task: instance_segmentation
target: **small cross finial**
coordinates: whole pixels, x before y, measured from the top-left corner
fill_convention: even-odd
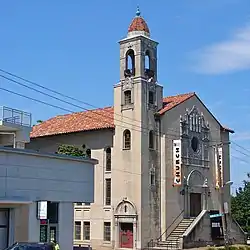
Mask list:
[[[140,11],[139,6],[137,6],[136,16],[140,16],[141,12]]]

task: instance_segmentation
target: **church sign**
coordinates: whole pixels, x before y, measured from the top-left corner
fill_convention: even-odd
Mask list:
[[[223,170],[223,152],[222,147],[219,147],[217,152],[216,153],[216,164],[215,162],[216,170],[216,188],[220,188],[220,186],[222,186],[224,181],[223,176],[224,175]]]
[[[224,181],[223,177],[223,173],[224,175],[223,170],[223,158],[222,147],[219,147],[218,150],[218,162],[219,166],[218,167],[220,179],[220,180],[222,186]]]
[[[181,175],[181,140],[173,140],[173,186],[180,186],[182,184],[181,181],[182,176]]]

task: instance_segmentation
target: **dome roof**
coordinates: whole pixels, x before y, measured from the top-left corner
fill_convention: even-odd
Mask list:
[[[143,35],[150,36],[150,32],[147,24],[145,20],[140,16],[140,11],[138,7],[137,9],[136,16],[132,21],[128,29],[128,35]]]

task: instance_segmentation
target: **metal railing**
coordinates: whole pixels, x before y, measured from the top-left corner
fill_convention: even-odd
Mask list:
[[[165,241],[167,239],[168,235],[168,233],[167,235],[169,228],[170,230],[170,226],[171,228],[177,220],[183,215],[184,211],[183,209],[180,213],[174,220],[167,228],[160,236],[157,240],[160,241],[162,241],[163,236],[165,235]]]
[[[165,236],[165,241],[167,240],[168,234],[167,234],[169,229],[173,226],[176,221],[183,215],[184,211],[183,209],[180,213],[174,220],[160,236],[156,239],[152,239],[148,242],[147,247],[149,250],[152,249],[159,244],[159,242],[163,241],[163,236]],[[167,245],[167,249],[173,249],[177,248],[177,247],[179,243],[179,239],[175,242],[170,242],[172,243]],[[178,225],[174,228],[175,229]]]
[[[25,112],[20,110],[14,109],[5,106],[1,106],[3,107],[0,107],[0,120],[7,123],[14,124],[18,125],[31,127],[31,123],[32,121],[31,117],[31,113]]]

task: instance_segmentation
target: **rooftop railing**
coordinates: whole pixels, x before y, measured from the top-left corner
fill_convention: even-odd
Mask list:
[[[5,106],[1,106],[3,107],[0,107],[0,121],[2,121],[7,123],[14,124],[18,125],[31,127],[31,121],[32,123],[31,114],[20,110],[14,109]]]

